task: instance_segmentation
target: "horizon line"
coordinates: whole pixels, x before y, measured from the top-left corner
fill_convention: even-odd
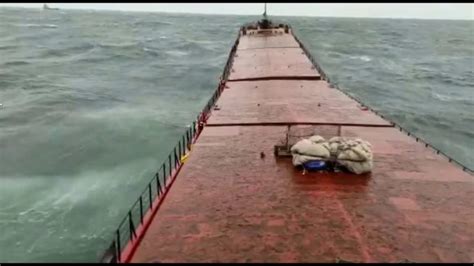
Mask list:
[[[78,8],[58,8],[58,10],[45,10],[41,7],[36,8],[32,7],[14,6],[1,6],[0,4],[0,8],[11,9],[29,9],[41,11],[45,11],[52,12],[72,10],[73,11],[77,10],[82,11],[109,12],[120,12],[153,13],[176,14],[196,15],[219,16],[248,16],[252,17],[259,16],[263,16],[260,14],[235,14],[225,13],[221,14],[211,13],[187,12],[171,11],[161,11],[139,10],[131,10],[109,9]],[[439,18],[427,18],[405,17],[374,17],[352,16],[335,16],[303,15],[275,15],[267,14],[268,17],[291,17],[314,18],[327,18],[368,19],[389,19],[412,20],[426,20],[459,21],[474,21],[474,18],[470,19]],[[47,5],[51,7],[48,3]]]

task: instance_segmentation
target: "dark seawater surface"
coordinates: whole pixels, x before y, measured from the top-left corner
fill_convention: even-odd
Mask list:
[[[0,262],[95,262],[113,238],[113,231],[190,122],[195,118],[215,89],[229,52],[241,25],[259,17],[61,10],[57,11],[2,8],[0,12],[0,105],[0,180]],[[279,21],[290,23],[330,77],[346,91],[470,168],[474,168],[473,142],[474,138],[474,21],[463,21],[281,17]]]

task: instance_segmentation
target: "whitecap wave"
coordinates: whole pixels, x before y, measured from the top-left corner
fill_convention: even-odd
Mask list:
[[[432,94],[433,98],[435,98],[441,101],[447,102],[460,101],[468,101],[468,98],[452,96],[441,94],[433,92]]]
[[[366,62],[370,62],[372,59],[368,56],[362,55],[364,56],[351,56],[348,58],[353,59],[360,60]]]
[[[144,46],[143,51],[144,51],[150,54],[157,55],[159,55],[159,52],[157,50],[145,47]]]
[[[176,51],[166,51],[166,53],[172,56],[175,56],[180,57],[188,55],[188,52],[184,51],[180,51],[174,50]]]
[[[58,28],[58,25],[52,24],[14,24],[14,26],[21,27],[27,27],[32,28],[30,27],[43,28]]]
[[[137,42],[130,42],[128,43],[98,43],[98,46],[102,48],[129,48],[134,47],[140,44]]]

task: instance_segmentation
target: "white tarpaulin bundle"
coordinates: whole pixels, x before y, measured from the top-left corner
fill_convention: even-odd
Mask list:
[[[304,164],[305,162],[313,160],[326,160],[330,158],[329,146],[323,138],[319,136],[314,136],[309,139],[304,139],[298,142],[292,146],[291,151],[293,158],[293,163],[295,166]]]
[[[363,140],[358,138],[354,139],[347,139],[336,137],[329,140],[330,146],[332,150],[337,162],[346,167],[350,171],[357,174],[365,173],[371,171],[373,166],[373,156],[371,148],[371,144]]]
[[[293,158],[293,165],[298,166],[312,160],[320,160],[327,161],[332,159],[345,167],[350,171],[354,173],[359,174],[370,172],[373,166],[373,155],[371,149],[371,144],[361,139],[357,138],[354,139],[338,137],[334,137],[327,141],[321,136],[316,135],[307,139],[303,139],[292,146],[291,151]]]

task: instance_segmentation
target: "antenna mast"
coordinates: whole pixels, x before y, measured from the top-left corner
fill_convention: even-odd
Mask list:
[[[261,27],[263,29],[267,29],[271,26],[271,22],[268,20],[267,15],[267,4],[265,1],[264,5],[264,9],[263,18],[262,20],[258,22],[259,27]]]
[[[267,8],[267,4],[265,1],[264,6],[264,13],[263,14],[265,20],[267,17],[267,11],[266,13]]]

